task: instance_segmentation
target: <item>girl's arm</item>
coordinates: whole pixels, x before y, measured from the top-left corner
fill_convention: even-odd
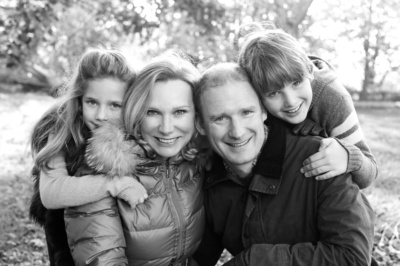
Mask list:
[[[66,167],[65,159],[63,154],[59,154],[52,159],[49,163],[51,169],[46,172],[41,171],[39,187],[41,198],[44,206],[49,209],[56,209],[82,205],[97,201],[103,198],[111,196],[120,198],[126,201],[133,207],[139,202],[143,202],[147,194],[146,190],[136,179],[131,176],[115,177],[110,177],[103,175],[87,175],[79,177],[69,176]]]

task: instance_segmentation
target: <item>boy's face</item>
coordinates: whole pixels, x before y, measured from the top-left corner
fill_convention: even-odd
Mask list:
[[[262,101],[264,105],[267,109],[272,115],[285,121],[291,124],[298,124],[302,122],[306,119],[312,100],[312,92],[311,83],[309,78],[305,78],[301,81],[297,81],[289,83],[285,83],[284,88],[274,91],[269,91],[262,97]]]

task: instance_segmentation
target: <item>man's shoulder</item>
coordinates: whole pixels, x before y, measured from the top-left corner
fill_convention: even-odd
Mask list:
[[[291,149],[301,149],[305,151],[316,152],[317,152],[320,145],[320,140],[321,142],[322,137],[318,136],[313,136],[309,135],[307,136],[297,135],[293,134],[289,129],[287,133],[286,144],[286,152],[290,152]]]

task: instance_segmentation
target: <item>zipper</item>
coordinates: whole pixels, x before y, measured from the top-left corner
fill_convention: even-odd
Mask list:
[[[174,188],[175,188],[173,181],[173,180],[174,179],[169,177],[170,172],[169,168],[170,166],[169,161],[168,159],[165,165],[166,167],[166,184],[169,191],[169,193],[167,193],[169,199],[171,203],[172,216],[173,216],[177,226],[178,230],[177,256],[175,261],[179,261],[179,259],[183,256],[184,250],[184,221],[183,212],[181,204],[181,199],[180,201],[179,196],[177,193]]]

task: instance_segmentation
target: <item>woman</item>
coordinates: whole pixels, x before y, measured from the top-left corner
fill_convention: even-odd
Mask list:
[[[199,77],[197,69],[190,63],[179,56],[173,55],[158,58],[144,67],[137,77],[132,89],[128,90],[123,105],[123,122],[127,133],[146,151],[147,162],[145,166],[139,167],[137,177],[147,190],[149,198],[143,203],[138,205],[133,209],[126,203],[119,199],[118,204],[125,236],[126,246],[125,254],[130,265],[185,265],[198,246],[202,235],[204,223],[204,211],[202,205],[202,182],[195,141],[193,89]],[[40,185],[40,193],[53,198],[59,193],[69,193],[68,190],[59,188],[66,179],[74,177],[65,177],[47,177],[54,179],[45,186]],[[88,179],[84,186],[79,189],[86,193],[95,179]],[[75,198],[74,203],[80,205],[89,203]],[[105,189],[103,197],[110,196]],[[59,206],[45,206],[49,208],[59,208]],[[68,202],[62,203],[68,206]]]

